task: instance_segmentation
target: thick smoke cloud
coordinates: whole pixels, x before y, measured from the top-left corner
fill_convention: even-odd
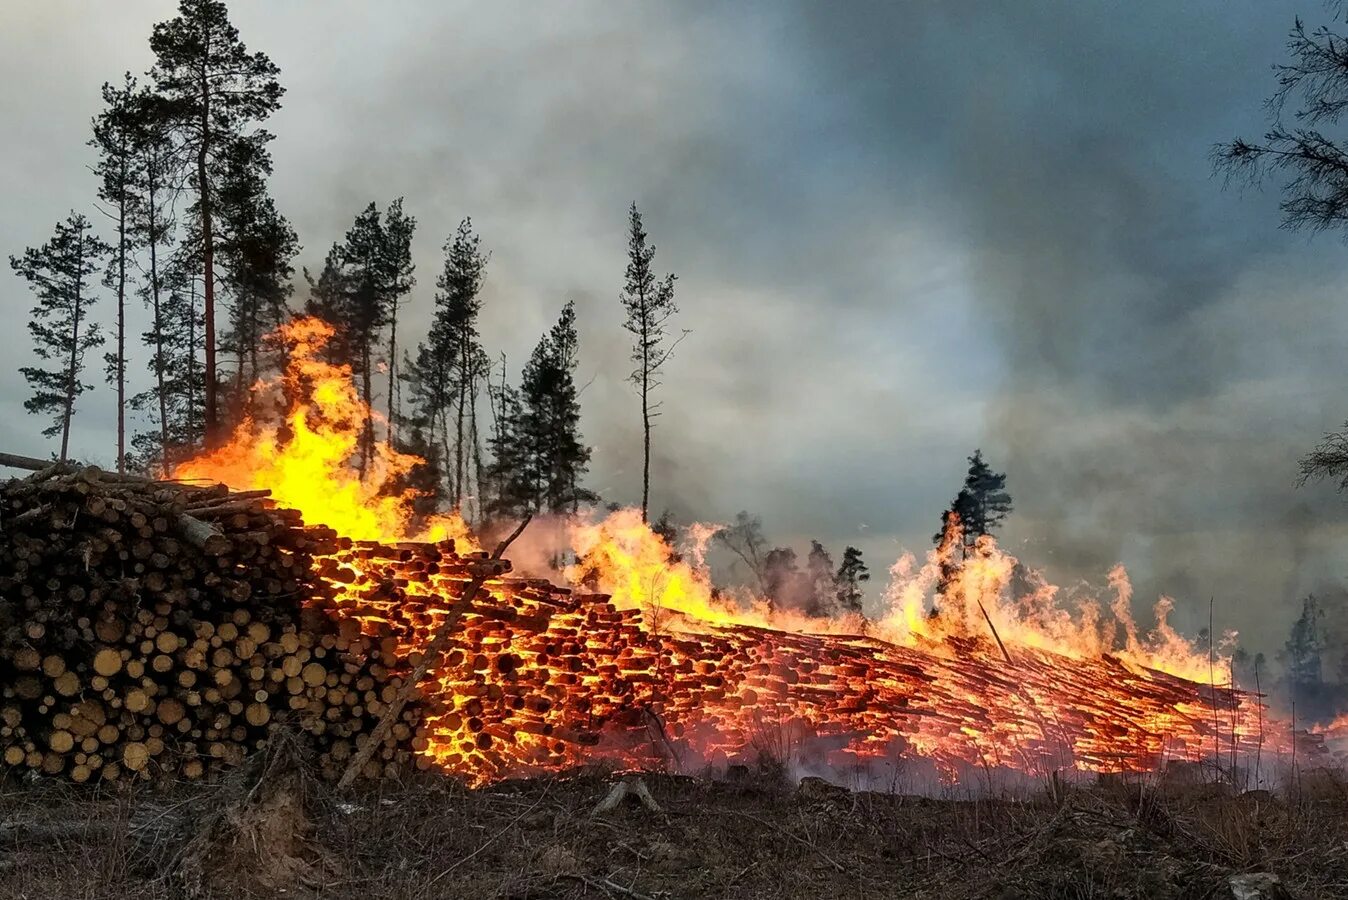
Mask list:
[[[568,297],[581,315],[584,428],[595,449],[592,486],[612,500],[639,496],[639,433],[619,304],[626,204],[639,202],[658,247],[657,265],[678,272],[682,325],[693,330],[669,368],[657,438],[655,502],[686,518],[729,519],[739,507],[757,512],[777,539],[860,545],[877,571],[904,547],[923,549],[975,446],[1007,473],[1016,504],[1007,543],[1062,584],[1102,575],[1117,560],[1131,567],[1141,598],[1172,592],[1184,626],[1204,624],[1211,595],[1222,623],[1250,633],[1256,649],[1275,649],[1303,591],[1340,578],[1345,509],[1329,488],[1293,490],[1296,456],[1345,416],[1346,325],[1338,311],[1345,255],[1338,243],[1279,232],[1273,194],[1226,192],[1208,171],[1213,142],[1262,129],[1262,108],[1292,15],[1323,16],[1317,3],[1282,9],[1258,2],[1083,4],[745,4],[729,7],[580,3],[566,6],[235,2],[230,4],[245,40],[279,62],[289,92],[275,121],[276,197],[306,243],[302,262],[314,267],[363,204],[403,195],[420,224],[409,334],[426,324],[441,241],[469,214],[491,249],[484,338],[515,370]],[[94,194],[84,142],[101,81],[146,68],[149,25],[172,14],[169,0],[92,6],[70,0],[0,9],[0,116],[9,134],[0,168],[0,250],[16,252]],[[1,334],[0,409],[5,449],[43,452],[15,366],[26,360],[27,339],[17,327]],[[104,390],[83,406],[74,436],[78,453],[107,459],[112,417]],[[0,296],[16,322],[30,301],[6,270]]]

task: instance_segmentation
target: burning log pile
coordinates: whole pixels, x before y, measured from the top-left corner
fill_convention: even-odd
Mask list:
[[[1267,766],[1286,745],[1265,727],[1259,700],[1227,686],[1204,685],[1108,657],[1076,659],[1020,647],[1008,661],[991,641],[950,638],[910,648],[863,636],[802,634],[744,625],[715,626],[685,617],[617,608],[606,595],[574,593],[542,581],[497,578],[459,621],[454,648],[421,686],[426,705],[424,734],[414,740],[423,766],[432,762],[475,783],[555,771],[604,759],[630,767],[671,766],[685,770],[753,761],[760,751],[850,772],[922,756],[950,779],[971,767],[1004,767],[1041,776],[1065,768],[1101,772],[1154,770],[1168,761],[1216,759],[1243,765],[1262,751]],[[468,574],[423,565],[414,553],[323,562],[325,572],[343,581],[334,603],[374,638],[396,641],[399,654],[415,655],[443,621]]]
[[[260,491],[231,494],[221,486],[201,488],[56,466],[0,487],[0,759],[6,767],[65,775],[75,781],[178,775],[190,779],[212,775],[265,743],[270,725],[279,718],[291,719],[333,758],[349,752],[355,738],[374,723],[406,670],[388,648],[361,636],[359,627],[322,614],[324,599],[334,591],[316,572],[314,557],[352,546],[329,529],[304,526],[297,511],[272,508]],[[371,775],[411,761],[407,740],[420,712],[415,706],[371,766]]]
[[[752,761],[761,751],[845,771],[922,757],[951,779],[970,766],[1044,774],[1055,770],[1147,771],[1173,758],[1192,761],[1276,752],[1256,699],[1224,686],[1203,685],[1105,656],[1076,659],[1018,646],[1004,656],[991,641],[951,637],[900,647],[868,636],[791,633],[746,625],[715,625],[672,613],[619,608],[607,595],[576,593],[543,581],[508,577],[509,562],[455,552],[453,544],[352,541],[274,505],[259,490],[239,493],[55,467],[0,487],[0,759],[6,767],[83,780],[156,777],[209,778],[264,745],[278,720],[292,721],[313,739],[324,774],[341,776],[475,577],[487,581],[454,625],[453,640],[363,770],[367,777],[436,766],[475,784],[609,760],[624,766],[696,768]]]

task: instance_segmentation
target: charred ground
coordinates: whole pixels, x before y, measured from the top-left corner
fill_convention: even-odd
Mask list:
[[[512,782],[473,791],[436,776],[340,796],[307,775],[302,765],[273,753],[222,784],[161,791],[100,791],[50,783],[0,788],[0,897],[269,896],[440,898],[798,898],[833,897],[1050,898],[1329,898],[1348,893],[1348,796],[1341,781],[1309,772],[1287,797],[1258,791],[1235,795],[1223,785],[1150,780],[1050,789],[1022,798],[921,797],[848,791],[810,779],[792,788],[769,767],[734,781],[655,775],[644,776],[662,811],[626,804],[605,815],[593,813],[613,778],[596,772]]]

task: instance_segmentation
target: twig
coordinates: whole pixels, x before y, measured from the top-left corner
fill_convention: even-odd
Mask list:
[[[416,666],[385,711],[363,747],[352,758],[337,785],[337,790],[345,790],[356,779],[377,750],[382,747],[384,738],[400,715],[417,687],[433,665],[439,661],[458,620],[472,603],[483,584],[493,574],[485,571],[474,576],[457,602],[449,611],[430,642],[425,646],[423,660]],[[525,516],[516,529],[497,546],[489,559],[499,560],[504,552],[523,532],[532,519],[532,513]]]
[[[656,900],[652,896],[640,893],[617,883],[605,877],[595,877],[578,874],[565,873],[562,877],[572,878],[580,881],[588,886],[638,900]]]
[[[734,811],[734,813],[769,828],[781,835],[788,837],[813,851],[822,859],[840,872],[847,872],[846,868],[812,843],[768,821],[764,820],[742,811]]]
[[[497,841],[508,831],[515,826],[526,816],[535,810],[546,798],[552,782],[548,782],[543,792],[535,802],[517,815],[498,831],[487,839],[476,849],[454,863],[427,882],[426,887],[430,888],[461,865],[471,860]]]

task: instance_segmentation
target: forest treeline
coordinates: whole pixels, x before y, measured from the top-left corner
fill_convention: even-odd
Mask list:
[[[427,333],[409,335],[407,310],[418,282],[411,249],[424,238],[401,197],[361,208],[316,271],[296,270],[300,238],[271,195],[270,119],[285,99],[279,68],[266,54],[248,49],[220,0],[182,0],[176,16],[151,28],[152,68],[102,85],[102,107],[89,129],[97,186],[89,211],[71,211],[44,242],[10,258],[11,267],[37,297],[28,322],[39,364],[20,369],[32,390],[24,408],[47,421],[43,434],[58,439],[56,458],[66,460],[79,403],[100,375],[115,393],[118,471],[168,472],[174,464],[221,443],[252,410],[254,382],[285,370],[288,350],[276,329],[295,314],[318,316],[334,327],[334,338],[321,350],[327,362],[348,366],[366,408],[352,462],[364,473],[384,446],[425,460],[387,488],[416,490],[416,514],[455,510],[480,529],[538,514],[572,514],[601,500],[585,483],[592,452],[581,432],[577,312],[567,301],[517,374],[484,342],[480,324],[490,254],[468,216],[444,240]],[[629,379],[637,397],[643,440],[641,515],[650,516],[652,437],[666,363],[688,331],[676,327],[675,277],[656,266],[656,249],[635,202],[627,211],[626,268],[616,275],[615,321],[631,336]],[[765,551],[769,566],[756,576],[773,601],[817,611],[860,610],[861,587],[869,577],[859,549],[846,546],[838,562],[815,540],[806,563],[811,587],[805,591],[790,549]],[[128,306],[143,303],[150,325],[141,334],[128,334]],[[151,386],[132,394],[133,367],[144,365]],[[674,545],[674,527],[667,512],[651,525]]]

